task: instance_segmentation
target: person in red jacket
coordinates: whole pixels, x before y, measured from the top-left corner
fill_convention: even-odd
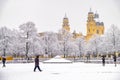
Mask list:
[[[35,61],[34,73],[36,70],[37,67],[40,72],[42,71],[39,66],[39,56],[36,56]]]

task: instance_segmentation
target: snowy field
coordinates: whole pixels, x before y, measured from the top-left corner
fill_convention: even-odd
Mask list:
[[[10,64],[6,64],[6,67],[4,68],[2,68],[2,64],[0,64],[0,80],[120,80],[120,65],[117,65],[117,67],[114,67],[114,64],[106,64],[106,65],[104,68],[101,64],[79,63],[63,64],[46,64],[40,63],[41,69],[44,71],[40,72],[37,69],[35,73],[34,71],[33,73],[34,63],[25,63],[21,64],[16,63],[12,63]]]

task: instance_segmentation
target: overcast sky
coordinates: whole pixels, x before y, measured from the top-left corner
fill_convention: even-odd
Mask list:
[[[24,23],[28,21],[32,21],[35,23],[38,30],[38,32],[50,31],[57,32],[58,32],[58,30],[62,28],[62,24],[63,18],[66,12],[68,19],[69,17],[69,22],[71,30],[72,33],[75,29],[78,32],[83,32],[81,33],[86,34],[86,25],[87,15],[90,9],[91,8],[93,12],[98,12],[100,17],[99,20],[104,22],[105,26],[105,30],[107,31],[111,24],[115,24],[116,26],[120,27],[120,5],[119,7],[120,0],[0,0],[0,27],[3,26],[5,26],[13,29],[13,28],[17,29],[19,25]]]

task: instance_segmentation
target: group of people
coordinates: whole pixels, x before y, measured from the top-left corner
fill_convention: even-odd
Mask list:
[[[102,63],[104,67],[105,65],[105,57],[107,56],[103,55],[102,58]],[[116,66],[116,60],[117,58],[115,54],[113,56],[114,63],[116,68],[117,64]]]
[[[39,62],[39,56],[36,56],[35,61],[34,73],[36,70],[37,67],[40,72],[43,70],[40,69]],[[6,67],[5,62],[6,64],[6,59],[4,55],[2,58],[3,67]]]
[[[34,61],[35,61],[34,73],[36,70],[37,67],[40,72],[43,70],[40,69],[39,62],[39,55],[37,55]],[[3,57],[2,58],[3,67],[6,67],[5,62],[6,64],[6,59],[7,58]],[[102,63],[104,67],[105,65],[105,57],[107,56],[103,55],[102,58]],[[113,56],[115,67],[118,66],[116,64],[116,60],[117,58],[115,54]]]

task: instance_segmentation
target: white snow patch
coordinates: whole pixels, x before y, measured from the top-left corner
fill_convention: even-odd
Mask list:
[[[120,65],[117,65],[117,67],[114,66],[114,64],[106,64],[105,68],[104,66],[103,68],[102,64],[89,64],[81,63],[65,64],[46,64],[40,63],[40,66],[43,71],[41,72],[38,71],[38,69],[35,73],[34,71],[33,73],[34,63],[27,63],[25,64],[6,64],[6,67],[4,68],[3,69],[1,64],[0,67],[1,65],[0,70],[0,80],[120,80]]]
[[[65,59],[58,55],[57,56],[49,60],[43,61],[43,63],[72,63],[72,61],[68,60]]]

